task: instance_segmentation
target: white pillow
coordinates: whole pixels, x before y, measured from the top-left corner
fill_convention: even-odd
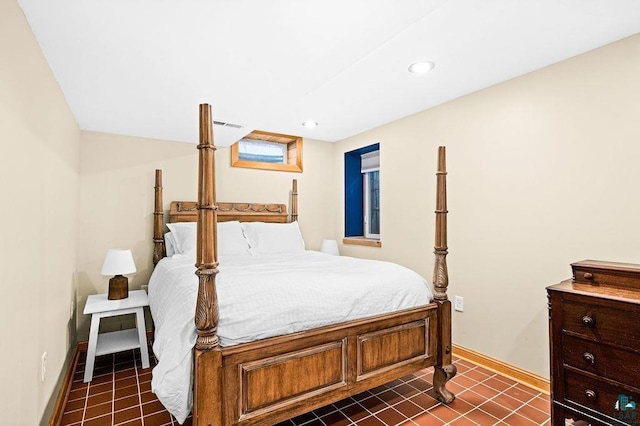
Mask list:
[[[196,250],[196,234],[197,222],[177,222],[167,224],[167,226],[171,232],[175,241],[175,254],[185,254]]]
[[[176,252],[176,242],[174,237],[172,233],[171,232],[167,232],[164,236],[165,244],[165,248],[166,256],[169,257],[173,256]]]
[[[249,255],[249,244],[243,233],[242,227],[239,221],[230,221],[228,222],[221,222],[217,224],[217,228],[218,234],[217,238],[218,248],[218,255],[226,256],[237,255]]]
[[[304,251],[305,247],[304,241],[301,235],[297,222],[283,223],[245,222],[242,226],[250,247],[249,251],[252,255],[282,253],[288,253]]]
[[[237,255],[248,254],[248,243],[244,236],[240,222],[236,221],[222,222],[217,224],[217,229],[218,255]],[[196,251],[197,237],[196,235],[197,227],[197,222],[178,222],[167,225],[171,233],[175,240],[175,252],[179,254],[188,254]]]

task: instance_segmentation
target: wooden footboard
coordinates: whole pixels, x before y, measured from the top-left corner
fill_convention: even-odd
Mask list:
[[[222,349],[222,386],[225,393],[222,412],[222,424],[257,425],[273,424],[388,382],[434,364],[436,356],[437,316],[437,306],[433,304],[422,308],[335,325]]]

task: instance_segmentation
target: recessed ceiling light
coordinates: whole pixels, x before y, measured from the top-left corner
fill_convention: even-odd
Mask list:
[[[302,125],[307,128],[311,129],[316,127],[318,126],[318,122],[312,120],[308,120],[304,122],[303,121]]]
[[[411,64],[408,68],[409,72],[416,74],[422,74],[427,72],[431,70],[435,67],[435,63],[431,61],[422,61]]]

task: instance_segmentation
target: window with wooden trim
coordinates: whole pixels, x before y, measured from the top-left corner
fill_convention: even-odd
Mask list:
[[[302,172],[302,137],[267,132],[263,131],[255,130],[231,146],[231,161],[233,167],[241,167],[268,170],[272,170],[296,172]]]
[[[345,239],[342,241],[346,244],[356,244],[380,247],[380,158],[379,144],[374,144],[344,154],[345,176]]]

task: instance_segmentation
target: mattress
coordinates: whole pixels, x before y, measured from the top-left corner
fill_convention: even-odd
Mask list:
[[[220,345],[224,347],[290,333],[426,305],[433,299],[430,286],[423,277],[411,270],[394,263],[329,255],[313,251],[303,251],[294,253],[254,256],[248,255],[219,257],[219,272],[216,278],[219,312],[218,334]],[[153,349],[158,362],[152,374],[152,391],[181,424],[190,413],[192,404],[192,352],[197,336],[194,320],[198,283],[192,256],[175,255],[158,262],[149,283],[149,301],[155,328]]]

